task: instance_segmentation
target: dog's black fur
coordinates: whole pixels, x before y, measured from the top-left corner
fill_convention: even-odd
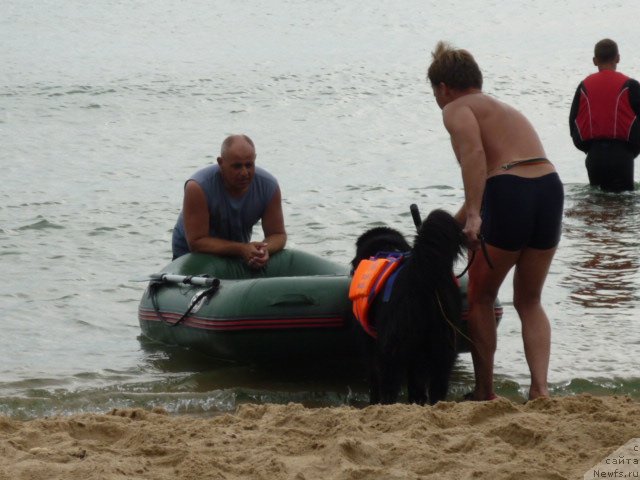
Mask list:
[[[351,264],[355,269],[360,261],[374,255],[380,251],[412,251],[396,279],[389,301],[383,302],[382,295],[378,295],[370,310],[371,321],[377,331],[377,339],[370,337],[362,328],[370,379],[370,403],[396,403],[404,376],[407,376],[408,402],[422,404],[427,403],[434,404],[447,396],[450,375],[457,356],[456,343],[456,333],[451,324],[459,326],[462,312],[462,296],[452,274],[454,261],[462,252],[465,245],[465,237],[459,224],[450,214],[442,210],[433,210],[420,227],[411,250],[402,234],[388,227],[376,227],[362,234],[356,242],[356,255]]]
[[[356,242],[356,255],[351,263],[353,271],[355,270],[362,259],[366,259],[380,252],[407,252],[412,248],[402,234],[396,230],[388,227],[375,227],[368,230],[359,237]]]

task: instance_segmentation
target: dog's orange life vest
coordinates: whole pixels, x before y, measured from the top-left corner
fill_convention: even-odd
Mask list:
[[[364,329],[367,333],[375,338],[377,335],[374,325],[371,324],[368,314],[372,304],[377,295],[382,289],[391,275],[396,272],[405,256],[401,254],[384,254],[387,255],[380,258],[376,256],[369,259],[362,260],[355,271],[350,285],[349,294],[349,298],[353,303],[353,313]]]

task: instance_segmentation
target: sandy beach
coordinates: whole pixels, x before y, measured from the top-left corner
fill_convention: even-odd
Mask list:
[[[599,397],[581,395],[538,400],[522,405],[503,399],[491,402],[465,403],[443,402],[433,407],[405,405],[376,406],[359,409],[349,407],[310,409],[297,404],[279,405],[242,405],[235,413],[206,418],[168,415],[164,411],[116,410],[102,415],[86,414],[21,421],[0,417],[0,479],[7,479],[270,479],[570,479],[582,479],[587,471],[625,444],[640,437],[640,403],[626,397]]]

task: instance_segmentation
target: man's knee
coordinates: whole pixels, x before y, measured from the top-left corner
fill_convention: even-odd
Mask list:
[[[481,316],[486,317],[489,311],[493,314],[497,295],[493,295],[486,293],[478,294],[467,296],[467,302],[470,315],[478,314]]]
[[[470,280],[468,284],[467,291],[467,300],[470,306],[475,305],[492,304],[497,297],[497,292],[487,290],[484,282],[479,282]]]
[[[533,308],[539,308],[541,304],[541,299],[539,294],[533,295],[532,294],[526,295],[514,293],[514,299],[513,304],[516,311],[521,314],[530,310]]]
[[[488,281],[486,278],[480,279],[474,278],[470,278],[467,288],[467,300],[469,307],[494,305],[498,295],[498,290],[488,289],[487,287]]]

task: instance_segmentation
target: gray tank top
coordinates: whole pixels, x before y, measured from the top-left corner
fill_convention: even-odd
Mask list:
[[[188,181],[193,180],[197,182],[204,191],[207,201],[210,215],[209,224],[209,236],[245,243],[251,240],[253,226],[261,219],[268,204],[271,200],[278,187],[277,179],[260,167],[256,167],[255,175],[247,192],[241,198],[232,198],[225,190],[218,164],[213,164],[202,169],[193,174]],[[183,212],[181,211],[173,231],[172,246],[174,259],[189,252],[184,227]]]

